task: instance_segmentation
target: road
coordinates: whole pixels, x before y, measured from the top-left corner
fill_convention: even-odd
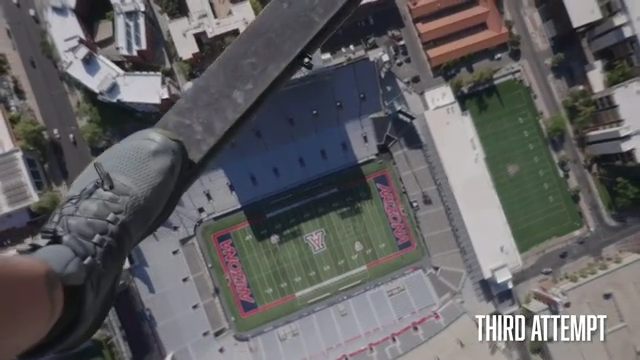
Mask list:
[[[606,235],[602,232],[597,231],[585,239],[584,244],[572,243],[562,248],[550,251],[538,258],[535,264],[515,274],[513,279],[515,284],[519,284],[539,275],[544,268],[558,269],[564,265],[584,256],[591,256],[596,257],[600,255],[603,248],[610,246],[621,240],[632,235],[640,232],[640,223],[635,223],[630,225],[616,228],[615,231],[606,232]],[[561,254],[565,252],[568,254],[565,258],[561,258]]]
[[[11,1],[2,1],[9,28],[23,63],[44,123],[46,127],[50,138],[53,139],[53,129],[58,129],[61,136],[58,149],[62,151],[58,156],[61,173],[65,182],[68,186],[92,160],[89,150],[79,132],[75,114],[58,71],[55,67],[53,62],[42,54],[40,45],[41,37],[41,29],[28,13],[29,8],[34,8],[34,0],[20,0],[21,7],[17,7]],[[69,139],[69,133],[74,133],[77,142],[74,146]],[[32,67],[30,63],[30,56],[34,59],[36,66]]]

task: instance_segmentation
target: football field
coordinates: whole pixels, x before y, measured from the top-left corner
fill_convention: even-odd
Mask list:
[[[248,206],[242,211],[202,226],[200,233],[203,241],[208,245],[216,281],[238,331],[246,331],[329,297],[339,292],[394,271],[419,260],[422,256],[411,214],[407,213],[405,203],[398,193],[394,174],[385,163],[375,163],[314,182],[294,191]]]
[[[507,219],[520,252],[524,252],[546,240],[563,235],[580,228],[582,224],[576,205],[571,198],[567,183],[559,173],[558,167],[552,157],[545,137],[538,122],[539,115],[529,91],[524,85],[514,80],[509,80],[489,89],[481,90],[461,99],[461,105],[470,112],[485,153],[485,159]]]

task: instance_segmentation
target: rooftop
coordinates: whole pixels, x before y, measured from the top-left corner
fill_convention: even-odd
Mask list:
[[[111,0],[113,7],[114,16],[113,23],[116,47],[121,55],[130,56],[136,56],[138,51],[142,51],[147,49],[145,10],[146,10],[145,3],[141,0]]]
[[[19,148],[11,131],[9,123],[4,109],[0,109],[0,230],[4,230],[13,224],[15,219],[4,219],[3,215],[28,206],[38,200],[38,194],[34,184],[31,178],[22,152]]]
[[[95,53],[90,47],[90,42],[74,12],[66,6],[60,7],[48,6],[45,11],[49,34],[60,57],[61,65],[64,71],[93,92],[100,95],[102,101],[158,105],[167,95],[161,73],[145,73],[125,72],[108,59]]]
[[[603,18],[603,17],[598,0],[563,0],[572,25],[574,28],[578,28],[599,20]]]
[[[640,319],[639,315],[640,293],[640,282],[636,276],[640,271],[640,258],[636,255],[631,255],[631,259],[625,259],[626,265],[596,276],[588,281],[577,284],[569,284],[564,288],[571,305],[565,308],[565,313],[573,315],[594,314],[607,315],[606,326],[607,332],[604,342],[594,341],[589,343],[565,342],[556,342],[547,344],[553,358],[562,359],[589,360],[620,360],[635,359],[637,355],[637,350],[640,346]]]
[[[467,5],[446,11],[445,9],[466,3],[466,0],[413,0],[408,3],[409,10],[413,17],[421,41],[428,46],[426,53],[431,66],[437,66],[454,59],[486,49],[498,46],[507,42],[508,38],[508,29],[504,26],[501,15],[494,0],[479,0],[476,6]],[[424,15],[429,15],[430,19],[424,19]]]
[[[225,16],[216,17],[208,0],[187,0],[186,3],[189,12],[188,16],[170,20],[168,24],[170,34],[179,58],[185,60],[191,59],[193,55],[200,52],[195,36],[199,34],[206,35],[207,38],[212,38],[233,31],[243,32],[250,23],[255,19],[255,15],[248,0],[229,4],[230,13]],[[228,2],[228,0],[222,0],[222,2]]]
[[[521,267],[521,259],[512,234],[485,162],[485,157],[471,117],[467,113],[463,113],[448,85],[428,91],[423,95],[429,107],[424,116],[431,132],[446,174],[474,248],[484,278],[489,279],[499,274],[495,273],[506,264],[511,269]]]
[[[490,343],[482,343],[478,341],[477,326],[474,320],[470,315],[466,314],[454,321],[444,330],[414,350],[399,358],[401,360],[447,359],[464,360],[506,360],[509,358],[505,354],[498,350],[492,349]]]
[[[612,140],[605,142],[600,142],[589,145],[589,150],[596,154],[612,154],[624,152],[634,149],[640,149],[640,119],[637,115],[640,111],[640,103],[637,102],[640,95],[640,78],[636,78],[620,84],[596,94],[597,98],[603,95],[609,95],[613,98],[613,102],[617,107],[617,112],[624,123],[618,127],[610,127],[589,132],[588,137],[588,141],[596,141],[601,138]]]

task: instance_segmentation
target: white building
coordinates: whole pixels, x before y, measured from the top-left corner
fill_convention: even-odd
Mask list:
[[[521,258],[485,161],[485,156],[471,117],[468,113],[462,111],[451,89],[447,84],[425,92],[424,99],[428,106],[425,117],[433,138],[454,196],[458,205],[476,255],[483,278],[488,282],[495,295],[512,287],[512,273],[523,265]]]
[[[625,56],[631,54],[630,58],[636,65],[640,65],[640,3],[636,0],[618,0],[608,2],[611,9],[612,16],[603,21],[587,31],[587,37],[591,51],[595,53],[617,46],[613,52],[618,57]],[[576,8],[585,10],[598,5],[599,1],[593,0],[578,1],[573,0],[576,4]],[[565,0],[565,4],[571,0]]]
[[[566,9],[572,25],[575,30],[602,19],[603,15],[598,0],[563,0]]]
[[[116,48],[121,55],[126,56],[138,56],[139,53],[149,50],[149,45],[147,41],[146,4],[140,0],[111,0],[114,15],[113,18],[114,35]]]
[[[164,81],[162,74],[147,72],[126,72],[105,57],[96,53],[96,48],[74,12],[75,2],[69,3],[62,0],[52,1],[50,6],[46,8],[44,16],[46,20],[47,30],[59,57],[59,68],[85,87],[97,94],[102,101],[122,104],[140,111],[156,111],[167,102],[171,100],[171,93]],[[116,44],[122,55],[130,54],[145,49],[147,45],[142,34],[144,21],[140,21],[140,12],[145,10],[140,3],[129,1],[121,1],[114,4],[114,16]]]
[[[29,154],[23,152],[18,146],[4,111],[0,108],[0,232],[12,228],[19,228],[25,226],[31,218],[29,211],[29,206],[39,200],[38,191],[45,188],[45,180],[42,169],[37,160]],[[0,247],[2,244],[3,239],[0,239]]]
[[[636,78],[600,92],[594,96],[597,111],[595,115],[603,126],[586,133],[587,150],[594,155],[610,155],[634,151],[640,147],[640,119],[638,115],[640,111],[640,78]]]
[[[215,15],[209,0],[186,0],[186,4],[188,8],[189,12],[188,16],[170,20],[168,24],[170,33],[178,56],[181,60],[188,60],[200,52],[196,38],[200,36],[204,41],[234,31],[243,32],[251,22],[255,19],[255,15],[249,1],[244,1],[237,3],[231,3],[227,0],[217,1],[219,8]],[[218,12],[225,11],[224,15]]]

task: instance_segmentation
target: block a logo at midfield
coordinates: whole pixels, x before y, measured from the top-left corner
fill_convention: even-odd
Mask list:
[[[310,246],[313,253],[316,254],[325,250],[326,248],[325,238],[325,234],[326,234],[324,229],[320,229],[314,231],[311,233],[304,235],[304,239]]]

